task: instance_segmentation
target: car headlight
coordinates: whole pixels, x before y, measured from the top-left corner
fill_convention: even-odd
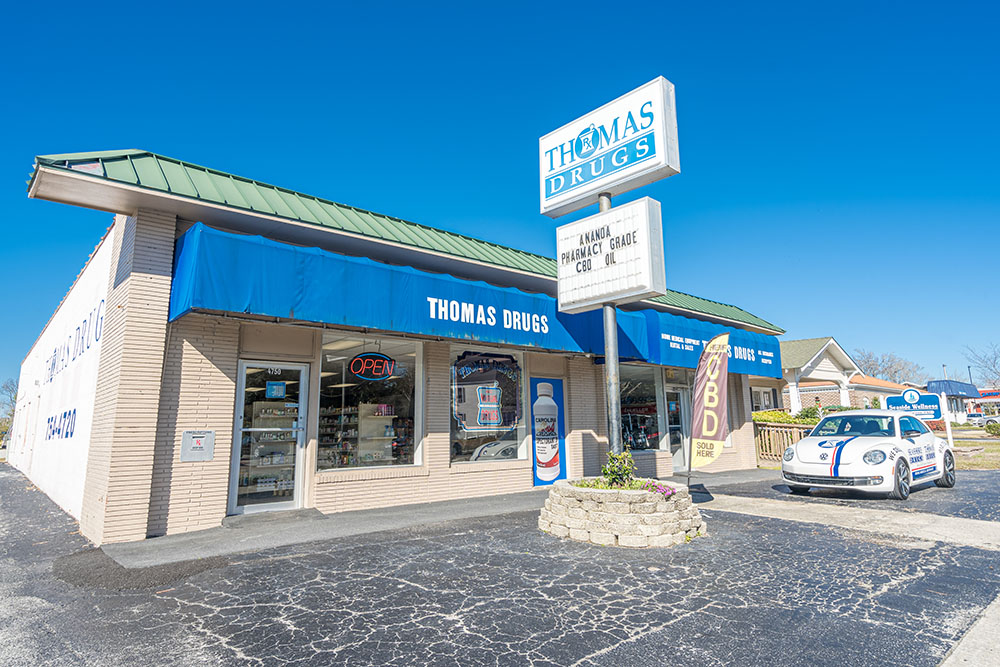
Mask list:
[[[873,450],[864,454],[863,459],[866,463],[873,465],[879,464],[885,461],[886,455],[882,450]]]
[[[791,461],[794,457],[794,448],[790,446],[785,451],[783,455],[783,461]]]

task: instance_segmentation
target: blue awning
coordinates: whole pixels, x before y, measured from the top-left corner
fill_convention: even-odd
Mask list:
[[[545,350],[602,355],[604,350],[602,315],[600,311],[571,315],[558,312],[557,300],[549,296],[397,266],[312,248],[295,246],[260,237],[226,233],[197,223],[177,240],[170,303],[170,321],[196,310],[249,314],[436,337],[538,348]],[[718,333],[731,332],[730,372],[781,378],[779,345],[775,337],[652,310],[618,311],[620,358],[670,366],[695,368],[703,345]]]
[[[976,387],[972,384],[953,380],[935,380],[927,382],[927,393],[940,394],[944,394],[948,396],[972,398],[982,398]]]

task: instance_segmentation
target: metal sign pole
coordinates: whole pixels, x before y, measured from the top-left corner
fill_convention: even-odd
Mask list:
[[[943,421],[945,422],[946,434],[949,448],[953,448],[954,444],[951,424],[950,415],[947,409],[947,398],[946,394],[942,392],[940,395],[941,405],[941,410]]]
[[[614,454],[622,454],[619,363],[616,308],[614,304],[603,304],[603,316],[605,347],[605,374],[610,451]],[[598,198],[600,213],[611,209],[611,193],[599,193]]]
[[[687,464],[686,485],[690,490],[690,484],[692,469],[693,443],[693,425],[692,423],[691,433],[688,438],[687,457]],[[692,412],[691,416],[693,421],[694,398],[697,382],[697,373],[695,379],[690,385],[690,391]]]

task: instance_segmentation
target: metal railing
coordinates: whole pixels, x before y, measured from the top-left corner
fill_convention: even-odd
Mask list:
[[[807,435],[814,426],[805,424],[788,424],[760,423],[754,422],[755,438],[758,460],[775,461],[780,461],[786,448],[794,444]]]

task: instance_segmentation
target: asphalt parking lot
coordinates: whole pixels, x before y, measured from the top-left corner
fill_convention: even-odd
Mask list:
[[[76,533],[76,524],[14,470],[0,465],[0,663],[14,665],[235,665],[312,664],[554,665],[873,664],[937,665],[1000,591],[999,552],[916,539],[889,538],[866,532],[703,509],[711,535],[665,551],[603,548],[553,538],[537,531],[535,511],[443,522],[139,570],[124,570]]]
[[[939,488],[932,481],[914,485],[910,497],[904,501],[898,501],[849,489],[825,489],[813,488],[807,496],[794,496],[781,480],[779,471],[774,471],[773,478],[761,480],[728,482],[721,484],[712,484],[708,490],[713,493],[752,498],[764,498],[803,503],[817,503],[834,504],[862,508],[908,512],[917,512],[989,521],[1000,522],[1000,471],[958,471],[956,486],[950,489]],[[696,496],[694,500],[705,500]],[[692,481],[693,491],[697,488]]]

